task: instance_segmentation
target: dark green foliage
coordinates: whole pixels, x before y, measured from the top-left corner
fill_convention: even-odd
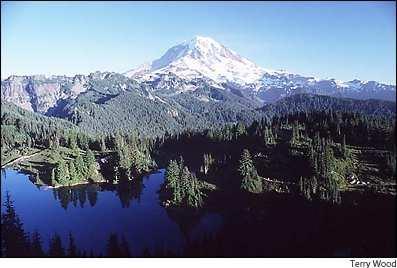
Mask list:
[[[84,160],[81,154],[78,154],[74,161],[75,164],[74,164],[76,172],[76,179],[77,177],[79,181],[85,177],[85,174],[87,174],[87,168],[85,164]]]
[[[214,163],[215,160],[214,159],[212,155],[210,154],[204,154],[203,159],[204,157],[203,163],[204,161],[202,168],[202,172],[206,175],[207,175],[211,167]]]
[[[132,151],[132,167],[134,171],[138,174],[142,174],[149,171],[150,167],[152,163],[151,162],[150,156],[146,155],[139,150],[137,149],[136,149]]]
[[[309,158],[313,169],[311,178],[300,178],[300,190],[307,199],[312,200],[314,197],[334,203],[341,203],[340,188],[340,177],[344,178],[347,174],[338,174],[336,171],[336,159],[335,157],[329,141],[324,139],[320,141],[317,137],[311,148]]]
[[[388,101],[376,100],[360,100],[344,98],[339,98],[322,95],[304,94],[297,94],[284,98],[273,104],[265,105],[261,110],[265,112],[269,116],[275,116],[273,115],[281,116],[304,112],[308,112],[335,111],[353,113],[359,113],[368,116],[374,116],[390,118],[395,116],[396,110],[396,103]]]
[[[202,206],[203,204],[203,200],[204,194],[202,191],[202,186],[201,186],[197,177],[192,174],[190,174],[190,178],[188,178],[187,184],[186,189],[187,187],[187,206],[197,208]]]
[[[189,171],[188,167],[184,166],[183,157],[178,162],[174,160],[170,161],[166,171],[166,178],[165,185],[167,189],[169,189],[172,195],[172,200],[171,200],[174,205],[179,205],[196,208],[203,206],[203,200],[204,194],[202,189],[203,187],[200,183],[196,176]]]
[[[79,151],[76,158],[72,159],[65,160],[63,153],[61,154],[57,149],[52,153],[59,156],[53,158],[56,162],[56,167],[51,172],[51,180],[53,184],[63,186],[74,185],[78,184],[82,182],[86,182],[91,179],[95,178],[97,173],[95,156],[92,151],[88,149],[83,158]]]
[[[88,136],[80,133],[77,134],[77,139],[78,147],[82,149],[83,150],[88,150],[89,148],[89,140]]]
[[[55,172],[55,179],[59,185],[69,185],[70,181],[69,167],[68,166],[67,162],[62,158],[61,158],[58,163]]]
[[[77,145],[77,140],[76,133],[72,133],[74,132],[70,133],[69,132],[68,139],[68,146],[70,149],[77,150],[78,146]]]
[[[259,107],[258,101],[246,99],[239,90],[222,90],[210,86],[206,83],[198,84],[198,89],[193,92],[179,92],[175,95],[175,89],[164,89],[153,91],[150,85],[143,83],[139,84],[135,81],[119,74],[111,73],[103,73],[88,76],[87,91],[72,100],[65,100],[64,104],[49,111],[49,115],[65,118],[74,123],[87,132],[112,134],[119,131],[125,134],[133,132],[146,137],[154,137],[168,133],[177,133],[187,129],[200,130],[214,126],[219,126],[237,121],[248,123],[261,116],[261,112],[253,109]]]
[[[240,159],[239,172],[242,178],[241,184],[241,188],[247,191],[255,193],[258,193],[262,191],[262,180],[257,173],[257,171],[254,164],[249,151],[246,149],[244,149]]]
[[[97,172],[96,167],[96,160],[94,155],[92,151],[91,150],[87,150],[87,151],[84,158],[85,172],[85,177],[89,178],[90,177],[94,176]]]
[[[178,182],[177,181],[179,177],[179,169],[178,162],[175,160],[171,160],[169,163],[168,167],[167,167],[165,176],[167,184],[167,188],[171,189],[175,189]],[[173,199],[175,200],[175,196]]]
[[[160,152],[156,158],[160,160],[164,158],[170,160],[176,158],[177,154],[181,154],[193,172],[205,174],[203,162],[203,155],[211,155],[212,160],[210,174],[211,182],[224,189],[232,189],[238,183],[238,187],[242,187],[252,191],[271,190],[291,192],[301,181],[302,193],[310,199],[324,200],[328,202],[340,203],[340,192],[346,190],[348,183],[347,179],[358,172],[365,172],[365,166],[356,160],[351,148],[355,148],[355,154],[361,154],[359,149],[377,151],[379,155],[374,158],[374,152],[368,160],[372,165],[376,166],[376,180],[382,180],[390,181],[393,171],[394,155],[387,157],[394,147],[394,136],[395,123],[394,119],[384,117],[363,115],[358,113],[327,111],[318,112],[301,112],[259,121],[247,126],[245,131],[239,131],[237,125],[197,132],[187,131],[178,135],[167,136],[162,139],[158,139],[155,151]],[[244,167],[240,163],[242,149],[248,149],[254,157],[255,165],[251,157],[244,157]],[[177,201],[183,199],[183,192],[175,188],[173,199]],[[263,180],[258,179],[251,182],[248,178],[263,178],[267,178]],[[172,170],[176,170],[174,162],[168,162],[173,166]],[[174,180],[169,179],[171,186]],[[238,170],[241,165],[242,169]]]
[[[51,118],[38,114],[30,112],[8,102],[2,101],[1,104],[1,144],[2,150],[9,150],[21,147],[36,147],[40,146],[56,148],[59,144],[59,140],[61,136],[67,136],[69,132],[77,131],[77,127],[68,121],[56,118]]]
[[[8,257],[29,256],[29,239],[23,228],[23,225],[18,215],[16,214],[13,202],[8,192],[7,191],[4,206],[5,206],[5,210],[1,217],[1,232],[2,256]]]
[[[118,179],[127,179],[131,175],[135,177],[139,176],[149,171],[154,165],[150,153],[150,149],[151,145],[149,143],[146,139],[139,139],[134,135],[123,136],[119,134],[117,134],[114,139],[116,153],[115,156],[115,163],[114,165],[116,170],[115,172],[120,178]]]
[[[355,172],[350,148],[353,146],[374,148],[385,152],[374,160],[379,168],[378,177],[390,179],[395,172],[394,158],[396,154],[390,155],[395,149],[395,119],[391,117],[396,111],[388,102],[342,100],[323,96],[300,95],[285,99],[271,106],[266,106],[264,117],[257,121],[253,115],[228,117],[223,113],[208,115],[195,121],[187,115],[206,113],[209,104],[203,103],[193,107],[189,106],[194,95],[182,93],[173,99],[166,99],[179,107],[176,115],[171,116],[180,126],[172,125],[160,129],[156,139],[142,137],[142,131],[132,131],[126,135],[124,129],[110,135],[100,134],[95,136],[84,133],[74,128],[67,131],[56,126],[51,119],[43,120],[27,113],[28,117],[32,116],[40,127],[30,132],[29,127],[24,128],[23,119],[12,113],[7,113],[2,124],[5,128],[18,128],[24,133],[28,133],[29,139],[22,143],[17,142],[18,136],[7,136],[7,145],[11,148],[30,145],[54,148],[52,153],[59,154],[57,147],[68,146],[74,151],[70,156],[59,155],[56,167],[51,175],[53,184],[66,185],[94,178],[98,171],[95,154],[101,158],[105,155],[110,162],[106,165],[99,165],[101,171],[106,170],[109,179],[116,178],[119,183],[125,179],[136,178],[152,169],[156,164],[153,159],[161,166],[170,165],[167,171],[167,188],[172,194],[172,202],[176,204],[199,206],[202,201],[200,192],[202,181],[197,179],[196,174],[215,184],[229,188],[237,186],[252,192],[257,192],[276,187],[268,187],[265,177],[297,185],[302,177],[302,192],[307,195],[309,189],[316,189],[316,197],[330,201],[338,198],[339,192],[346,184],[346,177]],[[103,108],[110,103],[124,102],[114,88],[100,93],[115,95],[104,103],[97,103]],[[207,88],[201,91],[220,100],[230,100],[233,96]],[[90,110],[92,103],[84,103],[83,98],[75,101],[89,110],[87,114],[78,116],[90,116],[96,113],[96,109]],[[209,129],[196,131],[205,127],[207,118],[218,122]],[[249,150],[253,157],[240,157],[243,149]],[[182,154],[187,162],[171,162]],[[157,124],[159,118],[155,113],[148,116]],[[249,107],[248,103],[238,102],[241,109]],[[127,90],[124,97],[139,93]],[[144,118],[140,126],[149,128]],[[94,202],[95,198],[92,194],[90,201]],[[79,118],[75,116],[76,122],[81,122]],[[385,111],[382,115],[377,111]],[[106,154],[99,152],[107,150]],[[316,183],[311,183],[314,177]],[[193,127],[193,120],[197,127]],[[251,121],[247,127],[245,123]]]
[[[264,138],[264,141],[265,145],[270,145],[275,144],[275,138],[273,134],[272,128],[271,128],[267,126],[266,125],[263,131],[263,134],[262,134]]]
[[[69,161],[68,163],[69,177],[70,183],[73,184],[75,182],[79,182],[78,177],[75,166],[74,161]]]

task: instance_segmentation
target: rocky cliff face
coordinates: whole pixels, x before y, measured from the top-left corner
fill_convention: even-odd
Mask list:
[[[70,103],[80,95],[87,95],[86,102],[103,103],[124,91],[136,90],[144,97],[160,102],[168,102],[164,99],[177,99],[181,102],[186,102],[189,97],[199,106],[203,101],[217,106],[221,105],[219,101],[225,99],[236,104],[243,102],[249,106],[259,107],[266,103],[272,103],[289,96],[302,93],[325,95],[336,97],[360,99],[375,99],[395,101],[396,95],[396,85],[388,85],[372,81],[353,80],[344,82],[334,79],[319,79],[281,71],[274,71],[262,68],[253,63],[210,38],[204,37],[196,37],[191,40],[172,47],[159,59],[123,74],[104,72],[97,72],[87,75],[77,75],[73,77],[59,76],[12,76],[1,82],[1,99],[15,104],[31,111],[50,114],[55,110],[61,109],[66,102]]]
[[[73,77],[59,76],[46,77],[39,75],[37,76],[12,76],[1,82],[1,99],[15,104],[21,107],[34,112],[46,113],[49,108],[54,107],[59,100],[76,98],[79,94],[86,91],[86,86],[87,78],[82,75],[77,75]]]

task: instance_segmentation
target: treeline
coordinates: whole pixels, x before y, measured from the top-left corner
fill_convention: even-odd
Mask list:
[[[326,184],[329,189],[344,186],[346,177],[356,175],[359,163],[354,164],[347,147],[355,146],[359,149],[369,147],[380,151],[378,157],[369,160],[381,167],[377,175],[383,178],[395,176],[395,118],[388,115],[382,116],[375,113],[353,112],[331,105],[327,110],[317,111],[300,109],[296,112],[285,115],[275,115],[254,121],[249,126],[241,122],[227,125],[221,128],[214,128],[202,131],[190,130],[174,134],[166,133],[155,138],[144,138],[136,132],[95,135],[85,133],[77,129],[65,129],[52,122],[53,119],[36,120],[35,115],[17,108],[17,113],[2,113],[2,126],[14,128],[28,137],[29,142],[18,143],[18,139],[12,135],[2,133],[2,145],[6,148],[14,148],[20,146],[42,146],[56,151],[61,147],[66,147],[75,152],[73,159],[66,162],[59,161],[52,177],[61,184],[73,184],[73,178],[95,174],[92,151],[101,156],[101,170],[109,179],[120,181],[141,175],[156,167],[165,167],[173,160],[183,157],[185,166],[202,181],[207,181],[225,188],[241,188],[243,177],[253,192],[260,192],[260,188],[265,189],[274,189],[268,185],[261,183],[259,178],[269,178],[299,184],[302,176],[302,188],[309,189],[309,185],[318,185],[319,191],[311,190],[319,194]],[[248,150],[257,174],[250,168],[239,171],[241,156],[244,149]],[[319,96],[309,98],[330,101],[334,99],[329,97]],[[26,118],[33,116],[30,124],[20,112],[26,112]],[[313,105],[321,106],[322,101],[312,101]],[[82,162],[80,150],[86,152]],[[299,103],[308,98],[300,96]],[[329,182],[330,176],[338,182]],[[323,164],[328,168],[318,169]],[[299,107],[311,107],[307,104]],[[317,182],[311,182],[315,176]],[[317,181],[324,180],[324,184]],[[255,183],[247,178],[254,179]]]
[[[386,120],[383,118],[367,116],[353,113],[343,112],[321,111],[323,112],[301,112],[280,117],[275,117],[271,120],[267,119],[255,121],[249,126],[239,123],[218,129],[213,129],[197,132],[186,131],[180,134],[165,136],[157,139],[156,143],[159,148],[155,149],[163,156],[170,155],[168,160],[177,158],[178,151],[183,153],[192,152],[183,158],[188,161],[191,159],[200,164],[204,154],[210,153],[218,159],[225,154],[239,155],[246,148],[256,152],[282,144],[290,144],[307,145],[308,141],[314,140],[318,137],[330,140],[335,144],[342,144],[361,147],[373,147],[391,152],[395,151],[395,119]]]
[[[114,136],[118,132],[124,135],[135,136],[142,140],[151,137],[157,137],[161,139],[167,139],[170,134],[180,136],[184,132],[195,133],[199,129],[209,128],[209,125],[198,126],[203,122],[199,117],[189,119],[183,114],[179,114],[175,120],[191,120],[189,124],[179,122],[179,127],[175,126],[161,118],[156,118],[156,113],[151,113],[152,118],[150,124],[146,124],[146,120],[133,119],[140,125],[126,129],[127,125],[114,127],[117,131],[99,131],[95,134],[83,131],[68,121],[52,117],[48,117],[33,113],[6,102],[2,102],[1,117],[1,147],[3,151],[23,147],[39,147],[50,148],[60,146],[72,148],[75,144],[84,151],[88,149],[102,151],[114,147]],[[364,101],[344,99],[313,95],[301,94],[286,98],[264,108],[263,117],[265,121],[272,122],[267,129],[272,128],[272,132],[266,135],[268,139],[272,139],[272,133],[280,127],[280,118],[288,116],[289,120],[301,122],[310,120],[307,124],[315,128],[305,130],[309,136],[313,137],[315,131],[320,131],[322,136],[327,135],[336,136],[335,132],[339,135],[345,135],[348,144],[375,146],[384,145],[383,136],[390,130],[386,129],[395,123],[395,103],[371,100]],[[210,120],[212,127],[218,127],[227,124],[227,129],[207,131],[209,135],[220,136],[229,141],[232,135],[238,135],[242,124],[231,124],[231,122],[252,122],[257,116],[246,116],[238,115],[228,118],[221,112],[211,113],[215,118]],[[109,110],[99,117],[89,121],[93,124],[97,124],[104,118],[110,118],[109,122],[103,123],[103,128],[119,122],[112,116],[123,117],[123,114],[117,115]],[[159,125],[164,123],[167,127],[153,135],[146,135],[142,128],[150,128],[155,131],[152,124]],[[208,113],[208,109],[204,107],[199,109],[197,113]],[[134,109],[134,113],[148,110],[144,108],[140,109]],[[325,119],[323,112],[332,116],[328,119]],[[192,108],[187,103],[182,106]],[[392,141],[388,141],[389,145],[393,146]],[[324,132],[333,132],[328,134]]]
[[[118,133],[114,135],[100,135],[90,138],[84,146],[81,146],[79,135],[69,135],[67,146],[73,151],[76,158],[64,164],[61,157],[55,172],[56,179],[59,170],[59,174],[67,174],[69,171],[69,176],[70,180],[82,178],[95,178],[98,174],[98,166],[100,167],[100,172],[109,180],[119,182],[129,180],[142,175],[150,171],[156,167],[156,163],[151,156],[154,145],[154,140],[141,138],[134,134],[125,135]],[[101,157],[101,161],[98,165],[94,155],[94,150]],[[85,150],[86,152],[82,158],[80,150]]]
[[[395,159],[395,120],[389,118],[370,116],[346,112],[335,112],[328,110],[319,112],[300,112],[279,117],[275,116],[272,120],[266,119],[255,121],[249,126],[240,123],[226,126],[220,129],[213,129],[200,132],[185,132],[179,135],[170,136],[158,141],[157,158],[159,162],[163,161],[171,164],[170,160],[175,159],[180,155],[185,159],[185,165],[196,174],[206,173],[203,178],[218,185],[223,189],[239,188],[255,193],[282,188],[289,191],[293,188],[310,200],[315,199],[324,200],[335,203],[341,203],[340,191],[346,188],[348,178],[357,176],[362,164],[353,160],[351,149],[353,145],[358,150],[364,150],[368,147],[373,148],[379,152],[377,157],[368,160],[380,168],[377,175],[382,180],[394,177],[396,173],[395,165],[391,159]],[[281,180],[285,185],[277,184]]]
[[[264,113],[270,117],[275,116],[284,116],[290,114],[302,112],[319,112],[328,110],[342,112],[357,113],[368,116],[374,116],[387,118],[391,118],[395,117],[396,111],[396,102],[371,99],[367,100],[361,100],[345,98],[340,98],[322,95],[308,94],[294,94],[296,95],[289,96],[282,99],[273,104],[268,104],[261,108]]]
[[[113,175],[115,180],[119,182],[128,178],[133,177],[139,176],[144,174],[156,167],[156,163],[152,160],[151,155],[151,151],[154,145],[152,140],[146,139],[141,139],[134,135],[125,135],[117,134],[115,137],[106,138],[114,141],[111,143],[115,145],[111,148],[115,151],[114,162],[109,166],[113,168]]]
[[[55,168],[51,171],[51,181],[57,185],[69,185],[78,184],[79,182],[91,180],[96,181],[101,177],[105,177],[109,181],[115,181],[119,183],[142,175],[150,171],[157,166],[151,157],[151,152],[153,145],[153,141],[146,139],[140,139],[134,135],[123,135],[119,134],[104,136],[98,136],[90,139],[86,146],[81,146],[79,136],[72,134],[66,137],[68,141],[66,145],[68,156],[65,156],[65,150],[58,145],[51,148],[51,156],[52,160],[55,164]],[[97,161],[94,151],[99,157],[101,161]]]
[[[133,132],[129,134],[114,133],[106,135],[85,133],[69,122],[61,119],[47,117],[27,111],[9,103],[2,102],[1,117],[1,143],[2,157],[15,150],[20,150],[28,148],[51,149],[51,157],[55,165],[48,178],[53,185],[70,185],[96,177],[97,173],[95,154],[108,155],[109,159],[102,169],[113,179],[118,181],[129,176],[138,176],[151,170],[155,165],[150,156],[154,141],[150,139],[140,137]],[[66,158],[64,148],[67,148],[71,154]]]
[[[114,73],[90,74],[87,85],[88,90],[73,100],[66,100],[64,104],[49,110],[47,114],[67,119],[77,125],[86,132],[112,134],[118,131],[125,133],[135,131],[142,137],[152,137],[160,136],[166,133],[177,133],[187,129],[196,130],[201,130],[215,126],[217,127],[237,121],[251,122],[255,118],[260,118],[262,113],[255,110],[254,102],[245,98],[239,93],[234,93],[209,86],[203,81],[197,80],[198,89],[193,92],[179,92],[175,95],[175,87],[185,82],[176,77],[167,77],[167,83],[172,83],[172,88],[153,91],[152,85],[138,84],[133,80]]]
[[[1,104],[1,147],[3,151],[25,147],[50,147],[52,139],[55,137],[65,137],[70,132],[77,131],[77,127],[71,123],[65,120],[55,118],[51,118],[25,110],[13,104],[2,101]]]

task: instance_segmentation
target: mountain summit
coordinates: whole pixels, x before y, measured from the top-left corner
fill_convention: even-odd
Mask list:
[[[175,114],[175,105],[185,107],[188,111],[199,104],[201,108],[209,111],[224,106],[231,110],[235,110],[237,106],[241,106],[253,108],[282,99],[296,94],[305,93],[357,99],[375,99],[395,101],[396,93],[396,85],[388,85],[372,81],[365,81],[355,80],[344,82],[333,79],[320,79],[285,72],[271,71],[258,66],[254,63],[232,51],[209,37],[196,36],[192,39],[181,43],[167,50],[165,54],[158,59],[123,74],[103,72],[96,72],[89,75],[77,75],[73,77],[59,76],[13,76],[1,81],[1,99],[15,104],[26,109],[49,114],[63,109],[66,103],[78,102],[82,98],[87,98],[92,95],[101,95],[96,104],[105,102],[124,92],[135,92],[138,96],[170,106],[170,114]],[[204,109],[203,105],[212,106]]]
[[[355,80],[344,82],[333,79],[318,79],[290,73],[283,71],[273,71],[260,67],[209,37],[196,36],[192,39],[172,47],[160,58],[123,74],[148,85],[156,91],[163,90],[178,92],[194,91],[205,86],[213,86],[259,102],[272,102],[297,93],[306,93],[363,99],[371,98],[395,101],[395,86],[383,84],[373,81],[365,81]]]
[[[164,74],[172,73],[181,78],[188,79],[193,79],[199,77],[206,77],[218,83],[229,81],[233,81],[239,83],[253,83],[262,77],[265,72],[265,70],[214,40],[208,37],[197,36],[189,41],[186,41],[171,48],[160,58],[148,64],[139,67],[125,73],[129,77],[144,79],[149,77],[149,75]]]

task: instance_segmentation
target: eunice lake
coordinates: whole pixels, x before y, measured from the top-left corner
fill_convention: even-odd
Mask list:
[[[22,220],[25,231],[31,233],[38,230],[42,238],[44,250],[48,251],[49,239],[56,233],[61,236],[64,249],[68,246],[69,232],[73,235],[78,249],[106,256],[107,242],[111,234],[116,234],[120,241],[123,236],[128,243],[132,256],[142,256],[145,251],[154,256],[171,253],[180,256],[279,257],[328,257],[333,256],[356,257],[395,256],[396,248],[395,235],[396,213],[396,197],[388,195],[353,193],[343,193],[341,206],[308,201],[297,195],[268,193],[253,195],[246,195],[239,190],[235,192],[219,191],[208,196],[205,208],[192,213],[187,210],[164,208],[159,198],[159,191],[164,181],[164,169],[159,170],[135,181],[121,184],[94,184],[60,188],[38,187],[30,180],[29,176],[13,169],[2,169],[1,180],[2,212],[3,212],[6,192],[10,194],[17,214]]]
[[[161,204],[158,192],[164,180],[164,170],[160,170],[142,178],[140,183],[127,183],[120,185],[105,184],[58,188],[38,187],[31,182],[28,176],[13,169],[3,169],[1,176],[1,186],[2,208],[3,212],[6,192],[10,194],[15,206],[16,212],[23,222],[25,231],[29,232],[38,231],[43,241],[43,246],[47,251],[49,239],[56,233],[61,236],[64,248],[68,245],[69,233],[73,235],[79,250],[86,250],[87,254],[92,250],[96,254],[105,254],[107,241],[112,233],[125,238],[129,244],[132,254],[139,255],[146,249],[152,254],[159,250],[180,254],[186,242],[210,235],[218,230],[222,223],[222,217],[215,213],[205,213],[186,230],[173,220]]]

